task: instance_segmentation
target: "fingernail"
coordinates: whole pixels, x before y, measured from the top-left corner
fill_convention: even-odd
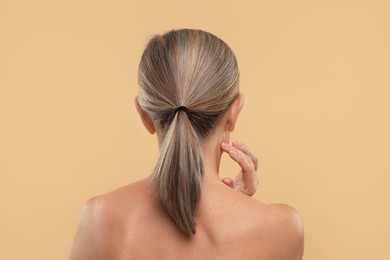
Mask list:
[[[229,146],[227,143],[223,142],[222,143],[222,147],[226,148],[230,147]]]
[[[233,141],[232,145],[233,143],[233,147],[234,146],[240,145],[240,143],[236,141]]]

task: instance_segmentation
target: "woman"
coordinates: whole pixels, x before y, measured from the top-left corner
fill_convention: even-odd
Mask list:
[[[244,145],[236,142],[229,146],[229,133],[233,131],[244,102],[243,95],[239,93],[239,72],[234,54],[224,42],[212,34],[198,30],[183,29],[171,31],[161,36],[155,36],[148,44],[142,56],[139,67],[139,95],[135,102],[145,128],[152,134],[157,133],[160,154],[152,175],[145,179],[89,200],[83,210],[70,258],[75,259],[301,259],[303,252],[303,231],[301,218],[293,208],[285,205],[267,205],[250,198],[256,188],[254,173],[258,161]],[[231,158],[240,164],[243,172],[236,179],[236,183],[227,179],[223,185],[219,178],[219,168],[222,152],[227,152]],[[236,191],[224,185],[234,186]]]

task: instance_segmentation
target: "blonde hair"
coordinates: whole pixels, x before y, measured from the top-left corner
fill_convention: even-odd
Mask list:
[[[194,217],[197,206],[200,200],[204,170],[203,155],[203,143],[210,134],[218,121],[225,113],[237,97],[239,93],[239,73],[236,58],[227,44],[215,36],[205,31],[189,29],[171,30],[163,35],[157,35],[151,39],[143,53],[139,66],[138,80],[139,88],[139,95],[138,99],[141,106],[151,117],[161,138],[160,154],[153,172],[153,184],[165,209],[181,231],[188,236],[196,233]]]

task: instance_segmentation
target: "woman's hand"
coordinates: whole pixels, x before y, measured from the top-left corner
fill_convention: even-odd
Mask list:
[[[258,180],[256,172],[258,167],[258,160],[254,154],[243,144],[236,141],[234,141],[231,146],[227,143],[222,143],[222,150],[229,154],[230,157],[240,165],[241,169],[239,173],[234,179],[228,178],[223,178],[222,181],[227,185],[235,190],[239,191],[246,195],[251,196],[256,192],[259,181]]]

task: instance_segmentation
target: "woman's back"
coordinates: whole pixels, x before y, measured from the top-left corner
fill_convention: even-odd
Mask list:
[[[233,190],[220,182],[219,178],[204,178],[202,195],[195,218],[196,224],[196,234],[191,237],[184,236],[178,229],[161,205],[151,185],[151,179],[149,178],[121,188],[107,194],[92,199],[85,205],[80,223],[79,232],[76,237],[75,244],[74,251],[79,253],[73,259],[225,259],[301,259],[303,252],[303,236],[301,219],[294,209],[284,205],[266,205]]]
[[[152,134],[157,133],[160,153],[150,178],[140,181],[91,200],[85,206],[71,255],[72,259],[252,259],[298,259],[302,257],[303,243],[302,225],[298,214],[290,207],[279,205],[267,206],[241,194],[223,184],[219,178],[219,168],[222,154],[226,152],[241,166],[243,179],[251,169],[256,170],[257,160],[243,145],[228,146],[230,134],[234,129],[244,102],[243,96],[239,91],[239,70],[234,54],[226,43],[212,34],[198,30],[175,30],[153,37],[146,46],[140,62],[138,75],[139,93],[135,103],[145,128]]]

